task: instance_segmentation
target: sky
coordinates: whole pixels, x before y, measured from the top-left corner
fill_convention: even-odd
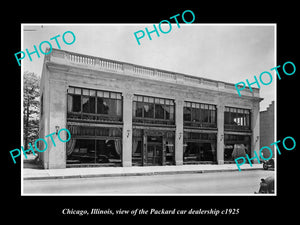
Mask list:
[[[264,71],[269,71],[273,76],[273,82],[269,85],[261,85],[260,96],[265,99],[260,103],[260,111],[264,110],[275,98],[276,74],[269,70],[276,66],[276,29],[274,24],[188,24],[180,23],[180,29],[176,23],[172,23],[171,31],[165,34],[161,33],[158,28],[159,21],[150,24],[23,24],[22,48],[20,51],[34,51],[34,45],[38,48],[41,42],[48,41],[52,44],[53,48],[58,48],[54,40],[49,39],[60,34],[58,39],[61,49],[68,51],[130,63],[200,77],[232,83],[245,82],[247,78],[250,82],[254,82],[254,75],[258,77]],[[23,71],[33,72],[41,76],[44,55],[40,53],[40,58],[35,54],[31,55],[32,61],[27,56],[22,61]],[[67,31],[72,31],[77,39],[72,45],[66,45],[62,39],[62,35]],[[150,32],[154,29],[153,24],[155,24],[159,32],[159,38],[155,32],[151,34],[152,40],[148,38],[145,30],[146,26]],[[134,33],[141,30],[145,31],[145,37],[140,39],[140,46],[135,38]],[[167,31],[170,26],[163,24],[162,30]],[[66,42],[72,41],[71,35],[66,35]],[[43,44],[41,49],[45,50],[48,44]],[[265,83],[269,78],[264,78]]]

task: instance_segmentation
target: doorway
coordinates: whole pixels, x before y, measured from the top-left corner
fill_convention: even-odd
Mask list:
[[[163,159],[163,147],[162,136],[148,136],[147,139],[146,158],[146,165],[149,166],[157,166],[162,165]]]

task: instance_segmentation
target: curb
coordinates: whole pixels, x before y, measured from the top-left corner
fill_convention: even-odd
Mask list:
[[[110,173],[102,174],[81,174],[71,175],[51,176],[47,176],[27,177],[23,177],[23,180],[35,180],[56,179],[62,179],[83,178],[87,178],[108,177],[112,177],[133,176],[143,176],[162,175],[183,174],[204,173],[225,172],[234,172],[239,170],[237,169],[215,169],[211,170],[195,170],[175,171],[167,171],[147,172],[138,172],[126,173],[122,173],[108,174]],[[263,168],[244,168],[246,169],[242,169],[242,171],[261,170],[263,170]]]

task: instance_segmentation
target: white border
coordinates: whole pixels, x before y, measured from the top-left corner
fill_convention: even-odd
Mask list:
[[[117,194],[113,193],[105,194],[58,194],[46,194],[42,193],[26,194],[23,193],[23,158],[23,154],[21,154],[21,196],[259,196],[277,196],[277,152],[274,146],[275,160],[275,166],[274,170],[275,174],[275,187],[274,194],[233,194],[218,194],[220,193],[212,194],[141,194],[143,193],[135,194]],[[224,24],[220,23],[205,23],[201,24],[197,23],[193,23],[191,24],[180,24],[180,26],[192,26],[196,25],[205,26],[274,26],[274,60],[275,64],[274,67],[277,66],[277,23],[228,23]],[[122,24],[114,23],[116,24],[97,23],[93,24],[89,23],[88,24],[84,23],[71,23],[67,24],[49,23],[21,23],[21,50],[25,49],[24,48],[23,41],[24,37],[23,30],[24,26],[39,26],[43,25],[52,26],[91,26],[100,25],[114,26],[141,25],[150,25],[153,23],[142,23]],[[21,65],[21,143],[23,147],[23,81],[24,67],[22,62]],[[274,92],[275,90],[274,109],[275,113],[274,126],[274,143],[277,139],[277,79],[275,79],[275,85]],[[259,179],[257,183],[259,187]]]

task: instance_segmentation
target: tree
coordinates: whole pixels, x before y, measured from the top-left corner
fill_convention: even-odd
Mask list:
[[[33,143],[39,136],[39,122],[40,102],[39,104],[40,97],[40,93],[39,89],[40,79],[35,73],[26,71],[24,72],[23,83],[24,81],[23,90],[23,122],[24,128],[23,132],[24,144],[24,150],[28,149],[28,144],[30,143],[34,144]]]

